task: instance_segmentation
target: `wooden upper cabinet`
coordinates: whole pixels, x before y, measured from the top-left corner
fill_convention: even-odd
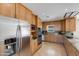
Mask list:
[[[65,22],[64,20],[61,20],[61,31],[63,31],[64,33],[65,29],[65,24],[64,26]]]
[[[42,28],[42,22],[38,16],[37,19],[37,27]]]
[[[16,18],[17,18],[21,20],[25,20],[26,19],[25,12],[25,7],[21,4],[16,4]]]
[[[76,18],[74,17],[66,19],[65,20],[65,31],[76,31]]]
[[[65,31],[70,31],[70,19],[66,19],[65,22]]]
[[[30,11],[30,10],[26,8],[25,15],[27,21],[31,24],[32,24],[32,11]]]
[[[9,4],[11,3],[1,3],[0,6],[0,15],[3,16],[11,17],[15,17],[15,4],[13,3]]]
[[[70,22],[70,30],[72,31],[76,31],[76,18],[75,17],[71,19]]]
[[[32,17],[32,24],[35,25],[36,25],[36,15],[33,14]]]
[[[21,4],[16,4],[16,18],[27,21],[28,22],[31,24],[32,23],[31,19],[32,21],[32,12]]]
[[[36,16],[32,14],[32,11],[27,8],[23,5],[19,3],[14,3],[16,4],[12,3],[11,4],[9,3],[5,3],[3,4],[4,3],[0,4],[0,15],[3,16],[11,17],[16,18],[20,20],[23,20],[29,22],[31,25],[33,23],[35,26],[36,18],[35,20]],[[38,22],[40,22],[39,20]]]

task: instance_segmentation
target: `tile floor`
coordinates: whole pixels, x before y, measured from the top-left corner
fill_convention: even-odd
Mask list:
[[[62,44],[52,43],[47,42],[43,42],[42,45],[42,47],[32,56],[66,56],[67,55],[65,49]]]

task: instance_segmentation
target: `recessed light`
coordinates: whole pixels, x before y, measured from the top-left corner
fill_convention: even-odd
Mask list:
[[[69,9],[64,9],[66,11]]]

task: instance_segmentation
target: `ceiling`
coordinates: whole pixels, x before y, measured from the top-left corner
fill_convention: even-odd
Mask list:
[[[52,21],[59,20],[63,18],[66,12],[75,11],[79,11],[79,3],[23,3],[23,5],[27,7],[31,10],[32,10],[34,14],[39,16],[40,17],[42,21]]]

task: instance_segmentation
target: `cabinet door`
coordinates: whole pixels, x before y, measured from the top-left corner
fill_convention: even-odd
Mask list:
[[[33,40],[33,38],[30,43],[31,46],[30,47],[31,51],[31,55],[33,55],[37,49],[37,39]]]
[[[64,39],[63,35],[55,35],[55,42],[58,43],[64,43],[63,39]]]
[[[31,24],[32,24],[32,20],[33,20],[32,16],[32,12],[28,9],[26,7],[25,17],[26,15],[26,20]]]
[[[66,19],[65,22],[65,31],[70,31],[70,19]]]
[[[15,17],[15,4],[13,3],[9,4],[11,3],[4,3],[0,4],[0,15],[3,16],[11,17]]]
[[[35,25],[36,25],[36,16],[34,15],[32,15],[32,24]]]
[[[79,56],[79,53],[78,52],[73,46],[67,39],[64,39],[64,45],[68,56]]]
[[[37,19],[37,27],[40,27],[39,21],[40,23],[38,16]]]
[[[37,27],[42,28],[42,23],[39,17],[37,17]]]
[[[76,31],[76,20],[77,19],[74,18],[70,19],[70,31]]]
[[[57,35],[49,33],[45,35],[45,41],[50,42],[59,43],[63,43],[63,36],[61,35]]]
[[[75,31],[76,29],[76,18],[74,17],[70,18],[65,20],[65,31]]]
[[[61,22],[61,29],[64,33],[65,29],[65,21],[63,19]]]
[[[16,4],[16,18],[20,19],[21,20],[25,20],[26,19],[25,16],[25,7],[24,6],[20,4]]]

